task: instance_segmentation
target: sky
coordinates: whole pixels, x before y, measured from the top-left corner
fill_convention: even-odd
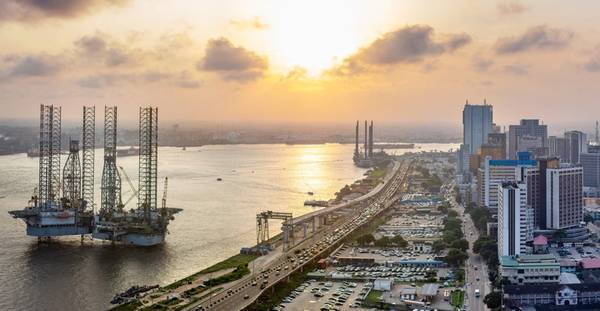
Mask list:
[[[139,106],[158,106],[161,120],[194,122],[224,120],[233,122],[346,123],[358,118],[393,124],[460,124],[462,107],[467,102],[493,104],[495,122],[501,125],[515,124],[522,118],[539,118],[558,127],[592,127],[600,111],[600,1],[550,1],[395,0],[259,1],[237,0],[203,1],[165,0],[2,0],[0,8],[0,118],[36,118],[40,104],[62,105],[64,119],[80,119],[81,105],[118,106],[120,119],[135,120]]]

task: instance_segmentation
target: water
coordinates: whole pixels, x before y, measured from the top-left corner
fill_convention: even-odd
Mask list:
[[[239,252],[240,247],[253,245],[255,241],[255,213],[265,210],[286,211],[298,216],[314,209],[302,206],[305,199],[329,199],[343,186],[363,176],[364,170],[355,167],[351,160],[353,145],[247,145],[207,146],[183,150],[176,148],[159,148],[159,178],[169,177],[168,206],[184,209],[169,226],[170,233],[164,245],[148,248],[125,247],[104,242],[86,240],[82,246],[77,237],[64,237],[51,244],[37,244],[37,239],[25,236],[25,226],[21,220],[12,219],[6,212],[24,207],[37,182],[38,159],[29,159],[23,154],[0,157],[0,287],[0,310],[100,310],[110,308],[109,301],[117,293],[137,284],[166,284],[186,276]],[[137,188],[137,156],[117,159]],[[456,149],[454,144],[417,144],[418,151]],[[99,192],[102,150],[96,150],[96,198],[99,203]],[[123,202],[131,196],[131,190],[127,182],[123,180]],[[279,226],[271,225],[275,234]],[[158,190],[162,195],[162,179]],[[314,196],[307,195],[308,190],[314,192]],[[396,155],[405,151],[396,149]]]

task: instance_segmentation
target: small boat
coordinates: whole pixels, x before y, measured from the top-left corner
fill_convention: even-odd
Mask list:
[[[314,192],[310,191],[308,191],[307,194],[312,196],[313,194],[314,196]]]
[[[222,181],[222,178],[218,177],[220,178],[215,179],[218,181]]]

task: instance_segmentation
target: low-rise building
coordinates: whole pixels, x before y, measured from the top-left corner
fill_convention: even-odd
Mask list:
[[[393,279],[389,278],[378,278],[374,280],[374,284],[373,288],[374,290],[387,291],[391,291],[393,284]]]
[[[580,284],[571,284],[567,285],[559,284],[529,285],[506,285],[503,287],[505,307],[510,308],[515,307],[524,308],[522,307],[549,305],[560,306],[565,306],[574,305],[581,306],[587,310],[597,310],[596,306],[600,305],[600,283],[584,283]]]
[[[402,288],[401,292],[400,293],[400,299],[405,300],[415,300],[417,296],[417,291],[416,287],[407,287],[409,286]]]
[[[532,255],[506,256],[500,256],[500,276],[511,284],[530,284],[553,283],[558,283],[560,275],[560,264],[554,255],[550,254],[536,254]]]

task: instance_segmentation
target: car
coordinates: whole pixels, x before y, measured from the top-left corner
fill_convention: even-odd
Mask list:
[[[249,295],[247,294],[243,296],[243,299],[249,299]]]
[[[256,286],[257,284],[256,280],[255,282],[254,280],[251,284],[251,286]]]

